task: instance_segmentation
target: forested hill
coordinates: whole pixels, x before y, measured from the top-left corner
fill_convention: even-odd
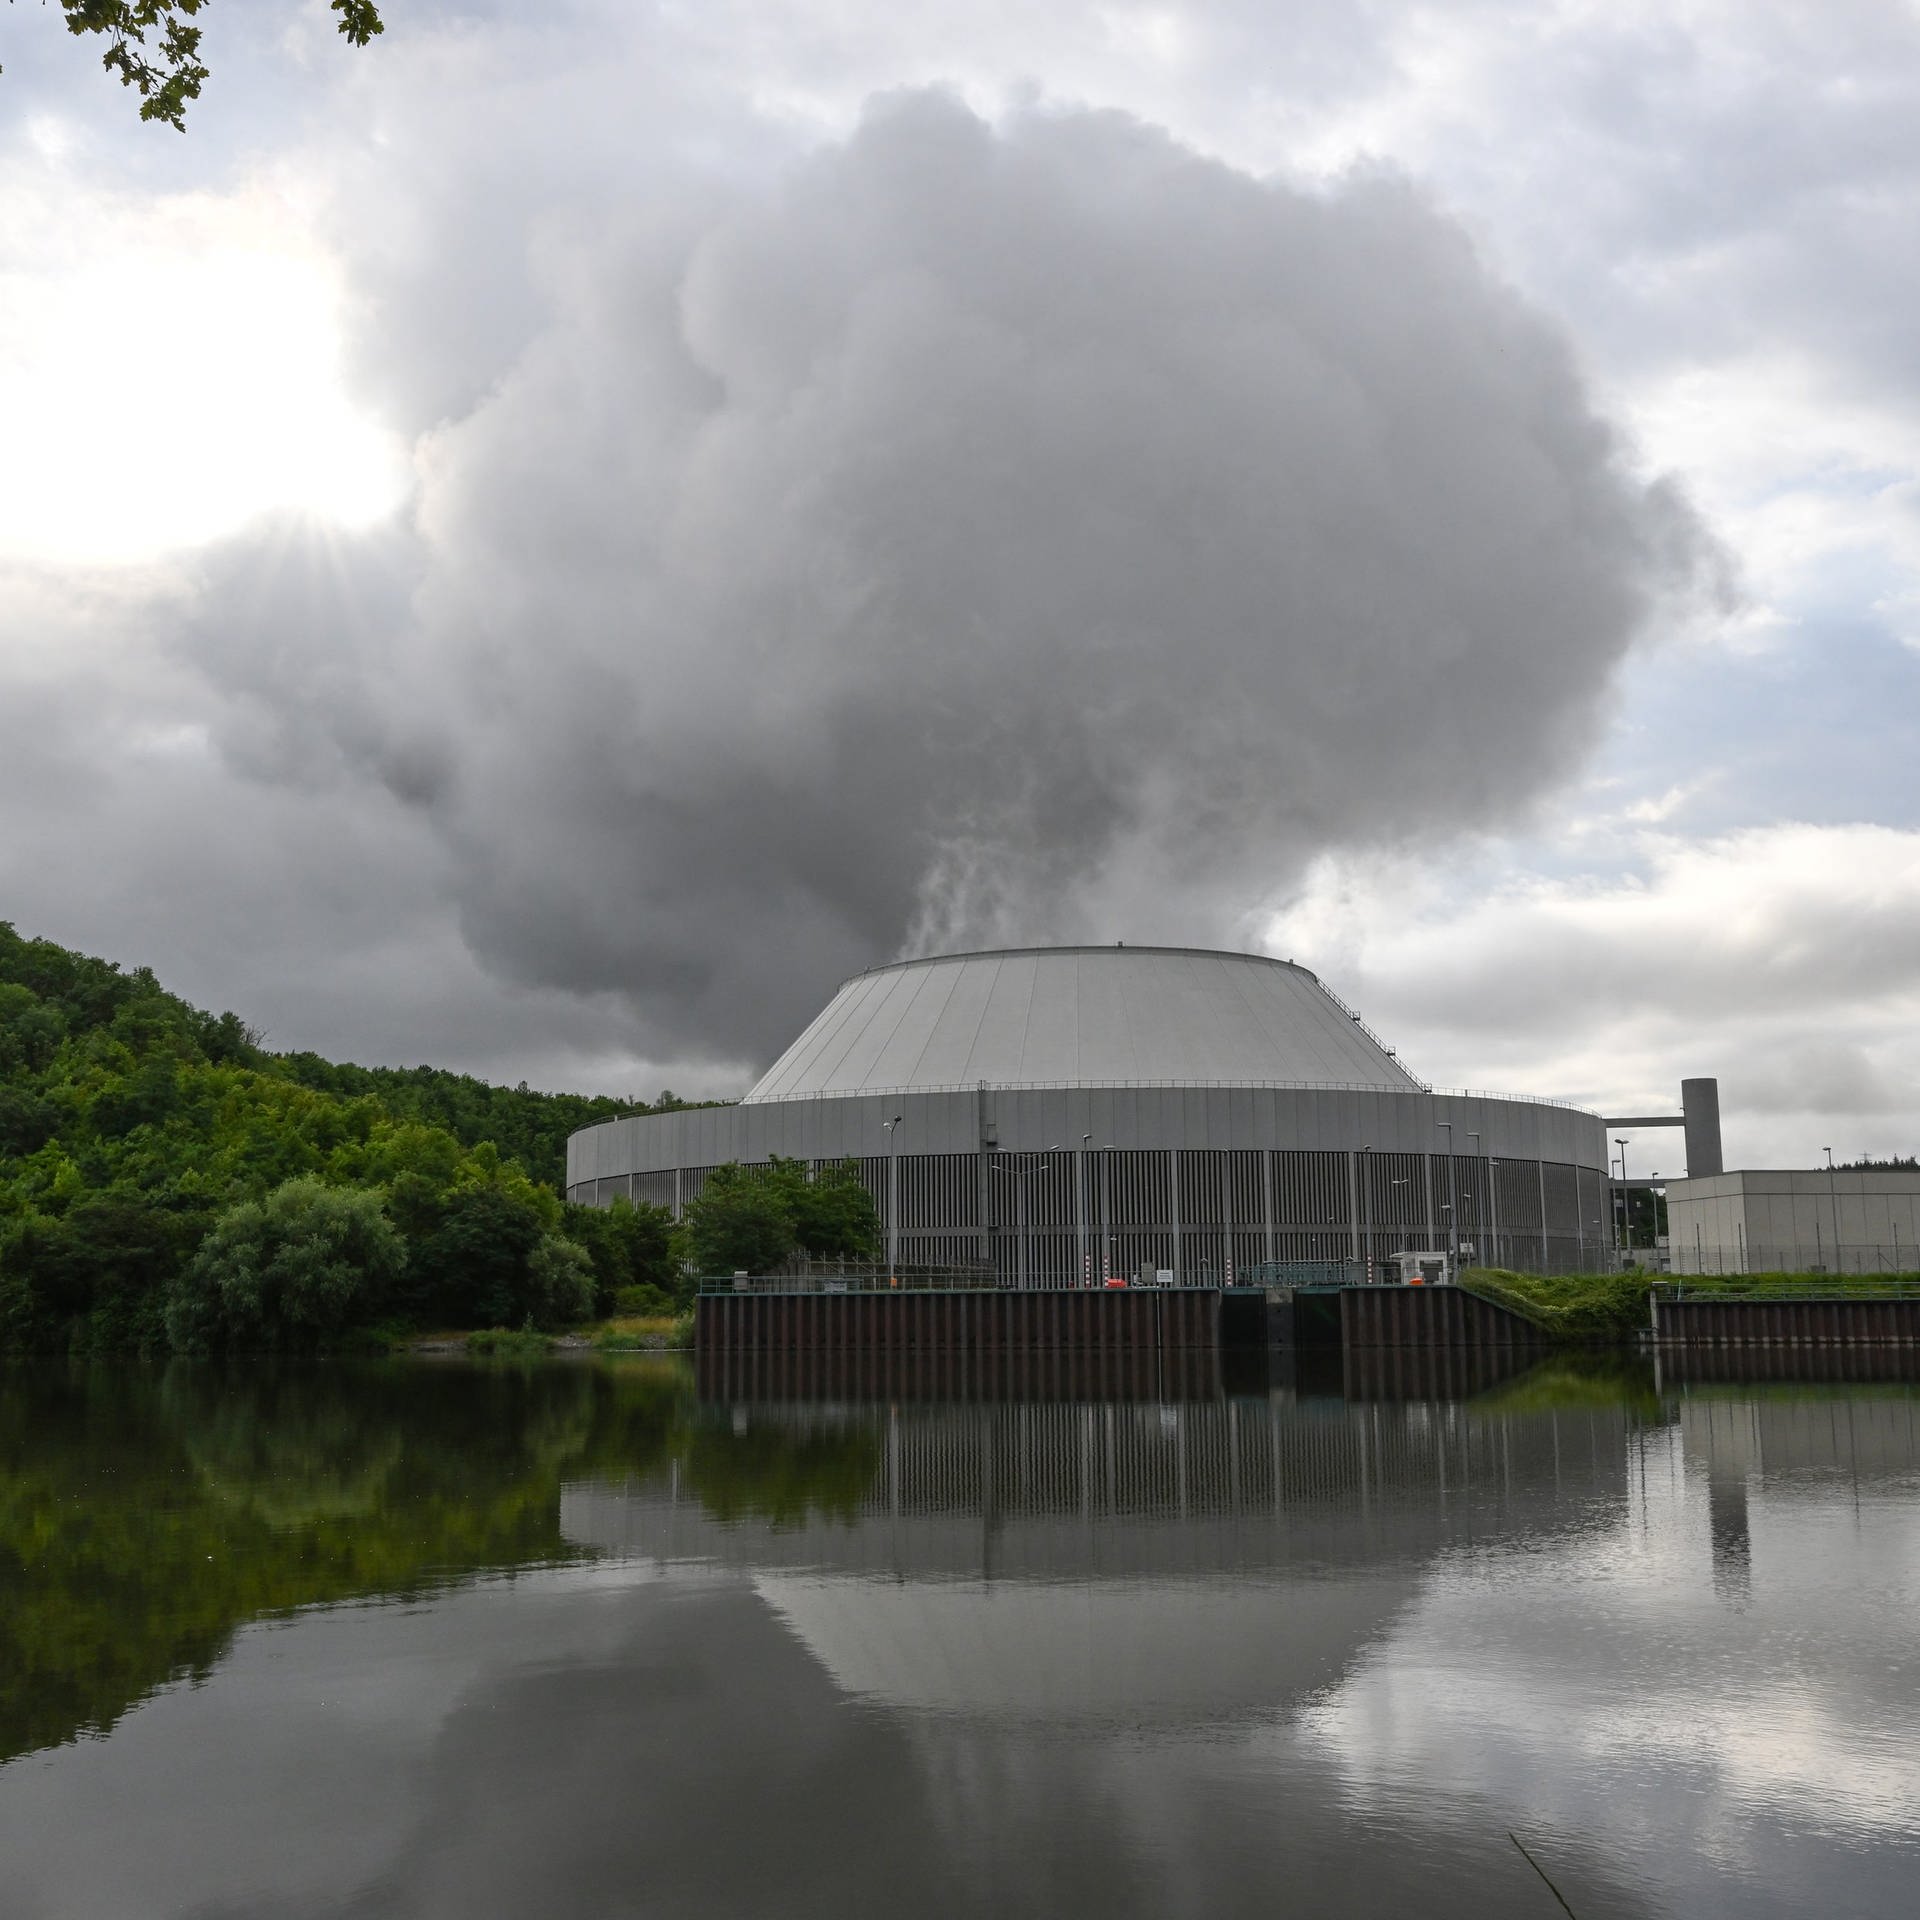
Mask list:
[[[163,1098],[164,1067],[192,1065],[242,1067],[346,1100],[372,1097],[392,1117],[440,1128],[469,1148],[489,1143],[539,1182],[562,1185],[566,1137],[581,1127],[625,1113],[674,1110],[688,1104],[667,1091],[652,1103],[504,1087],[434,1067],[374,1068],[331,1062],[312,1052],[270,1053],[235,1013],[208,1014],[162,988],[149,968],[126,969],[43,940],[22,938],[11,924],[0,920],[0,1155],[27,1155],[43,1144],[59,1115],[25,1081],[48,1067],[64,1042],[86,1055],[97,1077],[123,1046],[138,1059],[136,1086],[107,1090],[107,1121],[131,1119]],[[77,1087],[68,1082],[66,1108],[72,1110]]]
[[[640,1105],[499,1087],[434,1069],[368,1069],[270,1053],[234,1013],[208,1014],[163,989],[152,973],[76,953],[0,923],[0,1349],[99,1351],[310,1346],[362,1326],[560,1326],[606,1310],[623,1288],[677,1285],[664,1212],[621,1204],[609,1211],[567,1207],[558,1191],[569,1130]]]
[[[678,1110],[689,1105],[667,1090],[649,1104],[598,1096],[534,1092],[523,1083],[511,1089],[433,1067],[373,1068],[330,1062],[308,1051],[269,1057],[297,1083],[347,1099],[372,1096],[392,1115],[445,1129],[467,1146],[491,1141],[503,1155],[518,1160],[533,1177],[558,1187],[564,1184],[565,1145],[569,1134],[583,1127],[624,1114]]]

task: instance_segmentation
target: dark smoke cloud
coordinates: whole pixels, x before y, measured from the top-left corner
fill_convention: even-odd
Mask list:
[[[942,95],[881,102],[847,145],[821,153],[761,198],[696,193],[614,217],[548,267],[549,317],[483,400],[425,440],[413,535],[333,552],[319,571],[242,547],[210,564],[190,643],[231,697],[221,748],[252,776],[311,787],[374,782],[438,839],[464,936],[485,967],[515,984],[624,998],[656,1058],[766,1054],[786,1039],[839,976],[907,949],[1051,938],[1233,940],[1327,848],[1417,842],[1513,816],[1578,757],[1615,664],[1664,599],[1700,577],[1705,545],[1679,499],[1632,476],[1557,332],[1487,270],[1461,232],[1397,177],[1356,177],[1320,195],[1251,180],[1115,115],[1034,113],[997,132]]]

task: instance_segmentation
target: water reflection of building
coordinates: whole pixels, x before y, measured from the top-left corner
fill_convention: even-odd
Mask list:
[[[1746,1599],[1752,1584],[1751,1496],[1758,1488],[1789,1503],[1798,1496],[1827,1502],[1837,1476],[1859,1485],[1910,1474],[1920,1467],[1920,1396],[1900,1392],[1883,1398],[1825,1396],[1811,1400],[1704,1394],[1683,1399],[1679,1412],[1680,1437],[1689,1474],[1704,1480],[1708,1498],[1709,1537],[1715,1587],[1723,1599]]]
[[[850,1516],[788,1523],[718,1520],[675,1479],[571,1485],[562,1496],[561,1528],[571,1542],[610,1553],[713,1564],[745,1574],[848,1692],[948,1712],[1186,1718],[1271,1710],[1329,1684],[1405,1604],[1435,1557],[1625,1514],[1629,1417],[1621,1410],[1485,1415],[1460,1406],[1314,1403],[1274,1400],[1176,1405],[1032,1405],[835,1413],[817,1408],[753,1412],[799,1435],[835,1419],[867,1423],[878,1442],[874,1478]]]

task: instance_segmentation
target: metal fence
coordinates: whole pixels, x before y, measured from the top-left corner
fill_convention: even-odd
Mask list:
[[[1732,1244],[1715,1244],[1682,1233],[1661,1243],[1659,1263],[1674,1275],[1756,1275],[1773,1273],[1869,1276],[1920,1275],[1920,1249],[1911,1238],[1839,1244],[1824,1236],[1798,1240],[1741,1239]],[[1636,1249],[1636,1256],[1652,1265],[1654,1257],[1645,1249]]]
[[[1663,1298],[1758,1299],[1920,1299],[1920,1274],[1795,1272],[1782,1271],[1745,1274],[1673,1274],[1654,1282],[1653,1291]]]

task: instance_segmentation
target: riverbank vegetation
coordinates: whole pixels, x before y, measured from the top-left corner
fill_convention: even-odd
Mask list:
[[[432,1069],[370,1069],[268,1051],[235,1014],[207,1014],[164,990],[151,973],[78,954],[0,924],[0,1350],[87,1353],[335,1350],[419,1328],[557,1330],[624,1314],[675,1316],[689,1301],[688,1260],[733,1246],[702,1219],[678,1235],[665,1209],[617,1200],[606,1209],[568,1206],[558,1192],[567,1133],[618,1114],[684,1106],[671,1093],[652,1104],[501,1088]],[[761,1186],[786,1249],[835,1241],[849,1253],[872,1248],[872,1203],[850,1175],[786,1166]]]
[[[1646,1269],[1590,1274],[1534,1275],[1499,1269],[1468,1268],[1460,1276],[1464,1287],[1529,1319],[1558,1345],[1599,1346],[1631,1343],[1651,1327],[1649,1296],[1655,1284],[1681,1284],[1689,1294],[1790,1298],[1797,1294],[1870,1297],[1885,1293],[1891,1284],[1920,1282],[1920,1275],[1862,1275],[1803,1273],[1669,1276]]]

